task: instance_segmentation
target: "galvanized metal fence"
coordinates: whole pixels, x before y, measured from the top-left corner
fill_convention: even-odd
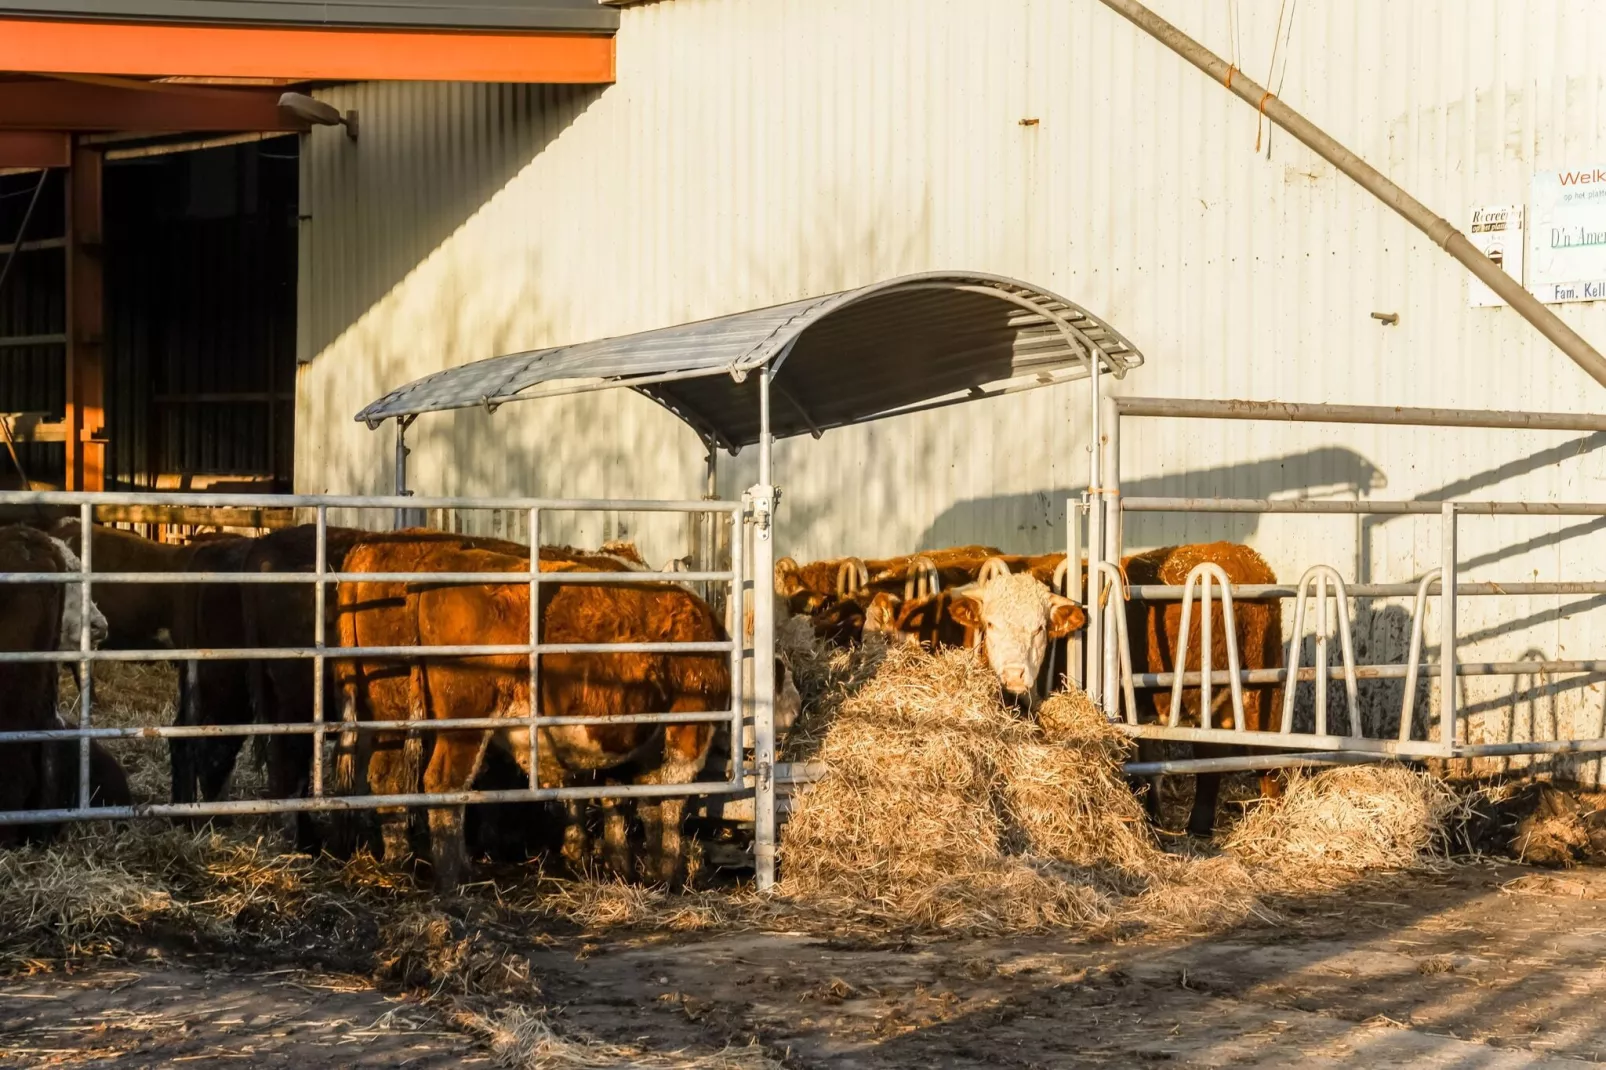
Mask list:
[[[153,817],[189,817],[578,799],[752,794],[742,742],[744,721],[752,721],[759,752],[774,750],[772,705],[752,699],[748,670],[773,664],[773,623],[756,629],[755,644],[744,641],[749,597],[769,587],[756,585],[742,534],[755,523],[750,502],[318,495],[291,496],[130,493],[2,492],[0,505],[73,506],[86,534],[99,506],[149,505],[215,509],[293,508],[308,511],[316,530],[315,563],[312,572],[108,572],[96,570],[93,538],[82,537],[78,572],[0,573],[0,587],[27,584],[66,584],[84,612],[76,650],[0,651],[0,663],[76,664],[79,674],[78,725],[0,733],[0,745],[78,741],[77,805],[0,812],[0,825]],[[703,514],[732,525],[730,567],[702,572],[540,572],[535,551],[526,572],[344,572],[329,569],[329,512],[335,510],[489,509],[525,511],[533,548],[539,548],[544,514],[588,511]],[[312,584],[314,598],[312,646],[117,650],[93,649],[88,610],[98,584]],[[143,802],[128,806],[91,806],[90,745],[96,740],[295,735],[312,736],[310,786],[306,796],[184,803]],[[267,661],[309,659],[314,673],[311,722],[97,726],[91,699],[96,666],[110,662]],[[326,611],[331,585],[348,582],[529,585],[529,641],[515,644],[343,647],[327,636]],[[524,715],[447,720],[350,722],[327,716],[325,679],[330,660],[458,658],[492,656],[527,656],[531,701]],[[344,732],[394,732],[499,729],[527,733],[530,755],[527,786],[519,789],[365,794],[331,794],[325,782],[326,742]],[[731,706],[717,711],[587,717],[542,715],[539,703],[542,654],[725,654],[729,660]],[[683,783],[543,787],[537,782],[539,731],[550,726],[715,723],[730,733],[730,768],[721,780]],[[726,588],[727,639],[702,642],[546,642],[541,639],[540,601],[543,585],[708,584]],[[773,613],[771,599],[759,597],[751,604],[760,622]]]
[[[1606,752],[1606,738],[1537,740],[1492,744],[1458,742],[1458,677],[1606,672],[1606,659],[1469,661],[1458,656],[1458,598],[1606,594],[1603,581],[1467,582],[1458,577],[1458,529],[1465,519],[1486,516],[1606,516],[1606,503],[1250,499],[1123,497],[1120,492],[1120,427],[1123,416],[1599,431],[1603,420],[1587,414],[1488,412],[1181,399],[1106,398],[1099,480],[1081,509],[1070,509],[1069,550],[1074,556],[1080,543],[1079,517],[1086,516],[1093,559],[1087,603],[1089,640],[1085,668],[1087,691],[1126,734],[1138,738],[1298,751],[1229,758],[1131,763],[1131,774],[1202,772],[1413,757],[1461,758]],[[1438,515],[1441,524],[1440,565],[1408,583],[1349,583],[1329,564],[1313,564],[1296,584],[1234,584],[1215,566],[1197,566],[1182,585],[1126,585],[1118,569],[1127,513],[1190,513]],[[1201,602],[1201,659],[1198,671],[1133,672],[1124,612],[1129,601],[1160,603],[1181,600],[1183,620],[1173,665],[1186,668],[1194,598]],[[1357,598],[1411,598],[1410,650],[1404,663],[1356,664],[1350,638],[1349,603]],[[1295,599],[1295,614],[1282,667],[1242,669],[1233,619],[1234,600]],[[1426,610],[1435,593],[1439,602],[1439,660],[1427,669],[1438,679],[1438,739],[1413,731]],[[1367,726],[1356,694],[1359,680],[1403,679],[1405,685],[1398,730],[1387,736],[1380,725]],[[1245,729],[1243,686],[1284,684],[1281,725],[1276,731]],[[1350,731],[1342,735],[1329,731],[1327,693],[1334,674],[1327,643],[1337,634]],[[1135,690],[1171,689],[1170,716],[1162,723],[1139,723]],[[1227,667],[1212,666],[1212,605],[1219,600],[1225,620]],[[1211,724],[1212,687],[1228,686],[1235,720],[1230,728]],[[1313,685],[1312,731],[1294,732],[1297,686]],[[1201,714],[1198,726],[1179,723],[1183,688],[1199,689]],[[1301,665],[1308,605],[1315,603],[1315,664]]]

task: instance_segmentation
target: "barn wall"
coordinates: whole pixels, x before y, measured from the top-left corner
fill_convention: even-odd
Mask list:
[[[388,388],[436,369],[492,354],[649,328],[933,268],[962,267],[1019,276],[1066,294],[1118,325],[1149,359],[1118,391],[1162,395],[1540,409],[1598,409],[1599,389],[1507,309],[1467,309],[1465,273],[1414,231],[1284,134],[1256,131],[1256,114],[1097,4],[1044,0],[665,0],[624,9],[614,87],[353,86],[324,91],[330,102],[362,111],[362,140],[315,130],[305,155],[298,488],[381,491],[390,485],[390,435],[354,425],[350,414]],[[1588,45],[1606,37],[1606,9],[1586,2],[1311,0],[1296,6],[1274,82],[1284,98],[1461,226],[1475,204],[1523,200],[1534,168],[1602,166],[1603,77]],[[781,447],[782,549],[800,556],[884,552],[967,540],[1032,551],[1061,541],[1064,500],[1086,485],[1085,385],[900,419]],[[1606,497],[1606,436],[1132,421],[1122,444],[1127,493],[1572,499]],[[692,435],[638,397],[602,396],[424,418],[416,425],[415,485],[427,491],[687,495],[701,490],[701,456]],[[1410,580],[1438,559],[1433,519],[1133,517],[1130,545],[1227,538],[1251,541],[1285,577],[1319,560],[1366,580]],[[1601,645],[1600,599],[1467,600],[1462,611],[1469,656],[1587,657]],[[1466,521],[1461,557],[1480,578],[1591,577],[1602,523],[1486,518]],[[1602,732],[1599,682],[1467,682],[1475,734]],[[1164,0],[1161,13],[1264,79],[1282,3],[1242,0],[1236,41],[1223,6]],[[1406,627],[1400,607],[1376,605],[1356,622],[1364,657],[1399,657]],[[1576,303],[1559,310],[1587,336],[1606,340],[1606,310]],[[660,557],[679,552],[680,527],[627,528]],[[721,491],[735,493],[751,479],[749,456],[722,463]],[[569,532],[580,542],[619,531],[620,519],[601,517]],[[1398,326],[1382,326],[1370,313],[1398,312]],[[1399,700],[1381,684],[1379,711]]]

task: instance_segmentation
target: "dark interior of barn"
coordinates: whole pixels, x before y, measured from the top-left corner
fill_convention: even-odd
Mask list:
[[[291,134],[179,151],[110,148],[103,173],[105,489],[289,491],[293,470],[298,180],[298,138]],[[10,432],[0,459],[0,488],[60,489],[67,484],[63,423],[67,400],[68,283],[66,171],[0,173],[0,415],[0,434]]]

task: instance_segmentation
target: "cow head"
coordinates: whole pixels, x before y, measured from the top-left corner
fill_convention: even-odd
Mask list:
[[[1033,691],[1050,641],[1063,638],[1085,625],[1085,614],[1072,600],[1052,593],[1042,582],[1028,574],[999,575],[965,590],[953,600],[949,612],[954,620],[979,634],[989,662],[1005,691],[1016,696]]]
[[[59,648],[63,650],[80,650],[82,620],[82,599],[79,588],[69,584],[64,586],[64,593]],[[108,621],[92,600],[89,604],[89,619],[91,646],[98,647],[108,634]],[[63,562],[63,571],[71,573],[80,571],[82,563],[76,554],[62,539],[51,537]]]

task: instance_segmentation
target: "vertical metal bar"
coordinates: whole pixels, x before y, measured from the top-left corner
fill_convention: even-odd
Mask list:
[[[1284,691],[1283,722],[1281,728],[1282,734],[1292,734],[1298,684],[1298,675],[1302,660],[1302,647],[1307,603],[1310,586],[1310,576],[1308,571],[1300,580],[1295,600],[1294,621],[1285,659],[1288,674]]]
[[[755,872],[758,889],[765,892],[774,886],[776,874],[776,826],[774,768],[775,739],[774,734],[774,599],[772,590],[767,598],[759,588],[772,580],[774,565],[774,529],[775,489],[771,483],[773,439],[770,422],[770,392],[772,372],[767,366],[760,376],[760,484],[752,489],[756,520],[752,569],[755,580],[755,618],[753,690],[755,753]]]
[[[1326,573],[1318,573],[1316,580],[1317,606],[1317,631],[1315,649],[1315,732],[1324,736],[1327,732],[1327,705],[1329,672],[1328,663],[1328,634],[1330,626],[1329,590]]]
[[[80,621],[79,648],[81,653],[86,655],[92,650],[91,619],[92,614],[91,577],[93,550],[93,506],[87,502],[80,505],[79,526],[80,534],[79,577]],[[91,800],[91,778],[90,774],[91,740],[87,735],[79,739],[78,770],[78,807],[88,810]],[[91,728],[92,667],[94,662],[86,657],[80,661],[79,724],[81,729]]]
[[[1101,485],[1103,489],[1103,507],[1099,514],[1105,527],[1102,545],[1102,559],[1119,568],[1122,550],[1119,489],[1120,473],[1119,415],[1114,398],[1099,398],[1098,403],[1102,414]],[[1109,620],[1101,622],[1102,657],[1101,687],[1107,713],[1119,712],[1119,695],[1117,687],[1117,630]],[[1106,604],[1112,614],[1123,610],[1113,596]],[[1095,354],[1095,366],[1099,360]]]
[[[1212,602],[1213,578],[1207,570],[1199,576],[1202,589],[1201,604],[1201,645],[1200,726],[1207,729],[1212,727],[1212,675],[1213,665],[1212,651],[1213,637]],[[1177,671],[1186,671],[1185,664],[1179,661]]]
[[[1067,541],[1066,576],[1066,596],[1078,603],[1084,603],[1084,579],[1081,561],[1081,526],[1084,520],[1084,511],[1078,499],[1066,499]],[[1085,689],[1087,676],[1084,658],[1084,643],[1082,633],[1077,632],[1067,640],[1067,669],[1072,682],[1076,687]],[[1094,566],[1090,563],[1087,570],[1091,576]]]
[[[528,627],[529,641],[532,647],[528,664],[529,704],[527,729],[529,758],[528,785],[531,790],[539,789],[538,719],[540,707],[539,651],[535,648],[540,644],[539,614],[540,580],[541,509],[532,507],[529,511],[528,526],[530,546],[529,616]]]
[[[1429,588],[1434,579],[1441,574],[1439,569],[1432,569],[1424,575],[1419,584],[1414,603],[1411,634],[1398,736],[1399,742],[1409,742],[1414,719],[1415,694],[1420,670],[1420,658],[1425,626],[1425,614]]]
[[[1457,721],[1456,669],[1457,603],[1457,513],[1455,503],[1443,502],[1442,522],[1440,680],[1441,696],[1440,722],[1441,746],[1446,757],[1454,753]]]
[[[747,643],[745,611],[746,558],[745,549],[746,511],[739,506],[729,514],[731,523],[730,551],[730,571],[732,575],[727,602],[730,610],[732,649],[730,653],[730,686],[732,721],[730,726],[731,786],[740,787],[744,782],[745,720],[747,708],[743,668]],[[755,576],[753,580],[754,598],[762,597],[763,591],[760,579]]]
[[[406,445],[405,435],[409,420],[405,417],[398,416],[395,423],[394,494],[399,495],[408,495],[407,476],[407,458],[410,451]],[[408,509],[399,508],[394,511],[394,529],[399,530],[407,527]]]
[[[316,652],[313,659],[313,717],[314,723],[311,789],[313,797],[321,797],[323,793],[324,754],[325,686],[326,602],[327,595],[324,578],[327,572],[327,505],[318,505],[316,509],[315,548],[315,580],[314,645]]]
[[[1191,627],[1195,586],[1190,577],[1184,590],[1176,656],[1173,665],[1175,675],[1173,679],[1170,713],[1170,727],[1176,727],[1180,725],[1183,678],[1186,668],[1186,657]]]
[[[1095,564],[1104,561],[1103,548],[1104,527],[1101,502],[1097,495],[1097,474],[1095,470],[1088,498],[1088,582],[1086,612],[1086,694],[1093,703],[1102,709],[1101,653],[1103,648],[1102,637],[1102,592],[1105,578]]]

